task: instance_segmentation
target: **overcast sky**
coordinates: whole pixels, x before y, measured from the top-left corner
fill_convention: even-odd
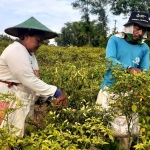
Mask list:
[[[11,27],[21,23],[29,18],[33,16],[35,18],[50,29],[55,32],[60,33],[62,27],[64,27],[64,23],[70,22],[79,21],[81,17],[79,10],[74,10],[72,7],[71,3],[76,1],[74,0],[0,0],[0,34],[5,34],[4,31],[5,28]],[[115,20],[117,20],[116,25],[118,29],[120,32],[123,28],[123,24],[127,23],[127,19],[121,19],[124,17],[120,16],[116,16],[118,17],[109,14],[109,27],[111,32],[114,25]],[[92,16],[91,19],[92,20],[97,16]]]

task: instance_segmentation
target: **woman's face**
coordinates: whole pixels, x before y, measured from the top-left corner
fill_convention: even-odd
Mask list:
[[[43,40],[42,36],[38,35],[30,36],[28,34],[24,36],[24,42],[23,43],[25,44],[23,44],[29,52],[34,52],[40,47]]]

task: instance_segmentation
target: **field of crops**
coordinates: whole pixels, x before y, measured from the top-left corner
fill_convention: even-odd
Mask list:
[[[40,69],[40,78],[49,84],[55,85],[63,91],[68,96],[68,105],[64,108],[54,108],[42,102],[38,105],[36,105],[36,120],[27,120],[29,124],[25,137],[23,139],[11,136],[7,131],[0,129],[1,136],[0,137],[0,148],[10,145],[14,147],[15,150],[19,150],[20,146],[24,150],[90,150],[118,150],[118,140],[112,136],[113,132],[108,126],[108,122],[111,116],[105,114],[105,112],[97,106],[95,104],[100,85],[105,71],[106,71],[105,49],[100,47],[99,48],[87,47],[58,47],[46,46],[42,45],[36,54]],[[118,81],[112,89],[114,93],[121,95],[121,92],[128,92],[132,90],[126,86],[130,83],[134,94],[120,100],[123,106],[121,109],[125,112],[132,112],[141,114],[140,122],[142,135],[138,142],[135,136],[132,149],[142,150],[143,149],[148,150],[150,145],[149,136],[150,138],[150,119],[149,115],[150,113],[149,109],[150,91],[150,80],[149,76],[141,75],[143,76],[138,76],[127,75],[127,73],[116,69],[115,76]],[[7,43],[1,43],[0,52],[2,52]],[[120,107],[120,105],[116,103],[115,107]],[[130,106],[128,105],[130,101]]]

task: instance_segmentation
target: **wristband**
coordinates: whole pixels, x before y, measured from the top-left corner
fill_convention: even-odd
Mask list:
[[[58,98],[62,93],[60,89],[57,89],[54,95],[55,98]]]

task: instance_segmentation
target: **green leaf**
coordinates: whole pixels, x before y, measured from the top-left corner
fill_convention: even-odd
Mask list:
[[[132,105],[132,111],[135,112],[137,111],[137,105]]]

